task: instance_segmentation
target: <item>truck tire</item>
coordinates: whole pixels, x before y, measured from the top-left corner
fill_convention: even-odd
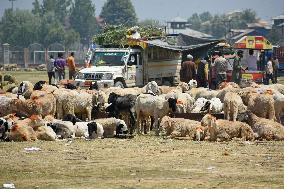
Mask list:
[[[116,81],[114,85],[114,87],[125,88],[124,84],[120,81]]]

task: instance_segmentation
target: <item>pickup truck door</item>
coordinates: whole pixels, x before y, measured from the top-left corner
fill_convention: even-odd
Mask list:
[[[142,62],[143,64],[142,59],[141,53],[138,53],[137,56],[136,72],[136,86],[143,86],[143,69]]]

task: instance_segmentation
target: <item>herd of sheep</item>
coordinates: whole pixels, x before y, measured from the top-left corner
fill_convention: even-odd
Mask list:
[[[195,79],[187,83],[181,83],[176,87],[158,86],[156,82],[152,81],[142,88],[104,88],[99,90],[91,89],[79,89],[71,84],[67,84],[58,86],[48,85],[42,80],[34,84],[28,81],[24,81],[18,86],[7,91],[1,91],[0,98],[0,139],[4,141],[27,141],[42,140],[51,141],[79,137],[91,139],[102,138],[134,136],[138,134],[148,134],[153,129],[157,136],[162,135],[168,138],[174,138],[185,137],[191,140],[228,141],[233,139],[250,140],[284,140],[284,127],[281,123],[281,118],[284,114],[284,85],[280,84],[266,85],[259,85],[251,81],[244,81],[239,85],[232,83],[221,83],[218,90],[210,90],[206,88],[197,88]],[[174,118],[179,114],[203,114],[201,121],[182,118]],[[216,119],[215,114],[224,114],[224,119]]]

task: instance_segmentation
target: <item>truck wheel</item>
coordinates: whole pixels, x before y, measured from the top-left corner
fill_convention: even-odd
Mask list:
[[[121,81],[117,81],[116,83],[115,81],[114,87],[125,88],[123,83]]]

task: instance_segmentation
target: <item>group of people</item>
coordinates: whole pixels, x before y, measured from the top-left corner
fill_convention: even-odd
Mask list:
[[[47,70],[50,86],[52,83],[52,78],[54,78],[54,84],[58,84],[59,81],[65,79],[65,66],[68,66],[69,72],[69,79],[75,79],[76,73],[76,66],[75,61],[74,52],[71,52],[67,59],[64,59],[64,56],[62,52],[60,52],[59,51],[58,56],[55,60],[53,56],[54,55],[50,55],[50,58],[47,64]]]
[[[194,62],[194,59],[192,55],[187,55],[187,60],[182,63],[180,73],[180,80],[184,82],[188,82],[193,79],[197,81],[197,87],[208,87],[211,89],[216,89],[219,84],[225,81],[227,81],[229,68],[228,70],[229,61],[226,59],[221,51],[218,52],[214,52],[211,59],[208,56],[199,61]],[[253,71],[257,71],[258,67],[257,63],[258,61],[256,57],[253,50],[249,50],[249,54],[246,60],[248,65],[242,65],[243,51],[240,50],[235,53],[232,66],[232,77],[232,81],[239,85],[242,77],[242,73],[246,70]],[[271,78],[272,83],[277,83],[279,64],[278,60],[275,56],[273,59],[270,57],[265,68],[265,74],[264,83],[268,85]]]

